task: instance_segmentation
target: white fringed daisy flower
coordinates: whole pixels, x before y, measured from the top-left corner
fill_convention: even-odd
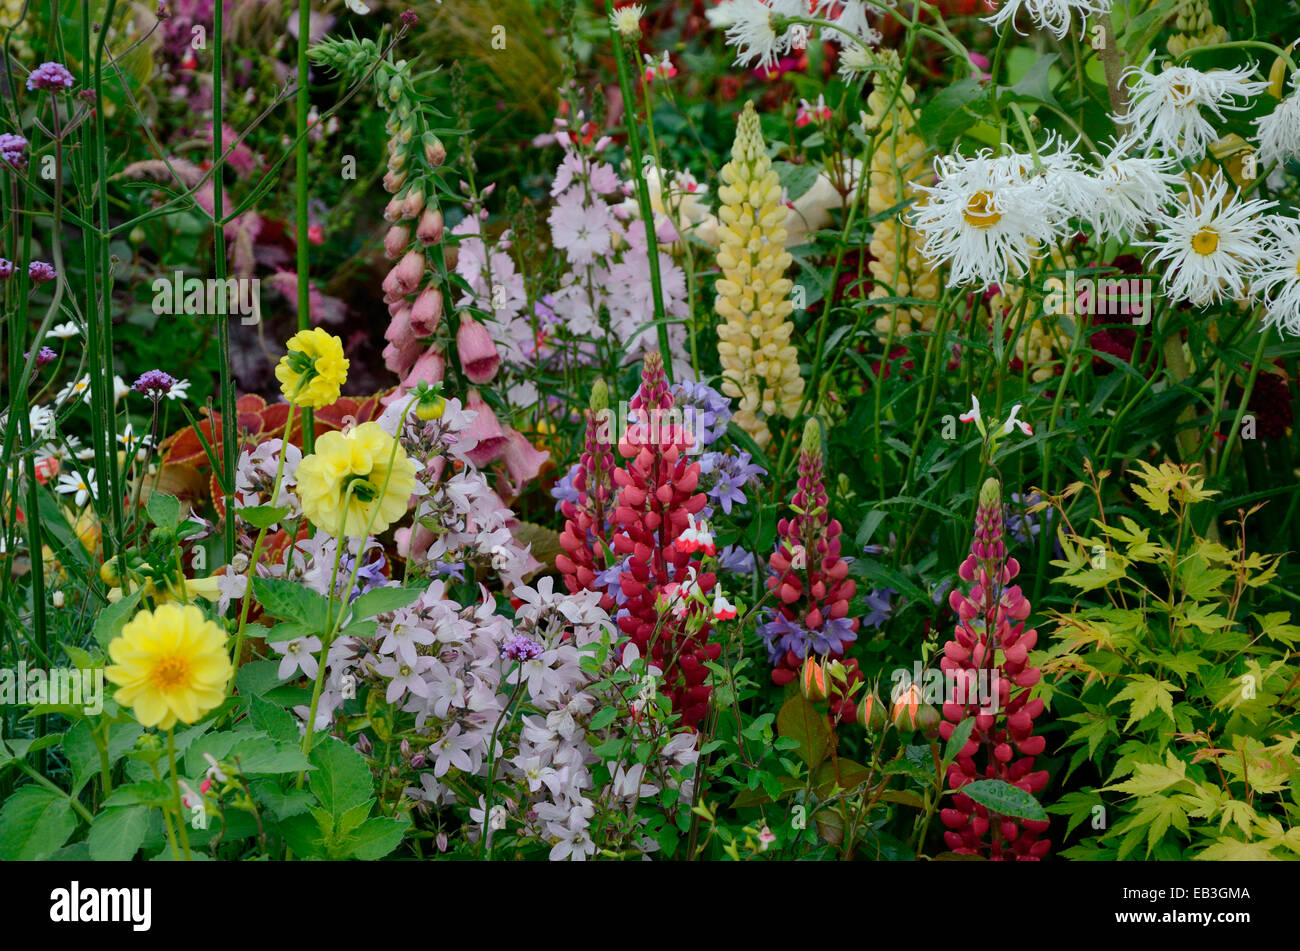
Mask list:
[[[768,69],[775,65],[779,59],[797,45],[806,43],[807,30],[804,25],[790,24],[778,35],[775,17],[798,17],[807,15],[807,6],[800,0],[728,0],[707,12],[707,18],[715,28],[723,29],[727,43],[737,49],[735,64],[743,67]]]
[[[610,23],[625,40],[636,40],[641,36],[640,21],[645,13],[644,5],[635,3],[614,10],[609,15]]]
[[[1264,216],[1274,203],[1256,199],[1242,202],[1239,190],[1228,198],[1229,183],[1218,169],[1208,183],[1194,174],[1195,186],[1186,194],[1186,203],[1171,214],[1162,211],[1155,226],[1155,240],[1134,242],[1139,246],[1152,248],[1147,265],[1153,269],[1163,267],[1162,286],[1171,299],[1201,306],[1245,296],[1247,282],[1260,263],[1263,253],[1261,244],[1268,219]]]
[[[1081,28],[1086,17],[1107,13],[1110,7],[1108,0],[1006,0],[994,15],[982,19],[999,31],[1009,23],[1016,32],[1021,32],[1015,25],[1015,17],[1022,8],[1037,26],[1060,39],[1067,34],[1073,16],[1078,15]]]
[[[1268,221],[1260,263],[1252,280],[1252,288],[1265,307],[1265,322],[1293,335],[1300,335],[1300,224],[1294,219],[1275,216]]]
[[[1130,154],[1136,143],[1135,137],[1131,135],[1115,142],[1106,156],[1098,156],[1099,168],[1096,178],[1101,187],[1099,199],[1086,217],[1092,222],[1096,232],[1107,237],[1121,234],[1131,236],[1139,234],[1173,199],[1172,186],[1182,181],[1169,171],[1171,161],[1164,157],[1150,157]]]
[[[1272,112],[1254,120],[1258,128],[1259,158],[1264,166],[1294,158],[1300,158],[1300,73],[1291,78],[1291,94],[1282,100]]]
[[[1202,106],[1222,121],[1224,109],[1238,111],[1248,107],[1248,101],[1268,88],[1268,82],[1253,82],[1248,79],[1255,71],[1254,63],[1232,70],[1200,71],[1190,67],[1169,67],[1158,73],[1147,72],[1151,56],[1141,67],[1131,67],[1123,73],[1126,79],[1131,78],[1131,104],[1127,116],[1114,118],[1118,123],[1127,124],[1145,134],[1147,143],[1182,158],[1200,158],[1219,136],[1212,124],[1201,112]]]
[[[934,186],[916,186],[928,196],[911,212],[910,226],[921,236],[921,252],[932,262],[949,264],[948,287],[976,284],[987,287],[1027,273],[1033,260],[1041,256],[1046,246],[1060,239],[1069,215],[1049,189],[1026,176],[1033,167],[1032,158],[1015,154],[996,158],[986,150],[973,157],[945,156],[935,160],[937,180]]]

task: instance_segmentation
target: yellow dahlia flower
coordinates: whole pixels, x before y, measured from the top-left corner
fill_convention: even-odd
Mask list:
[[[369,532],[379,534],[405,513],[410,495],[415,487],[416,463],[408,457],[402,446],[376,422],[365,422],[345,432],[331,431],[316,439],[315,452],[300,463],[296,476],[296,490],[306,516],[319,530],[335,535],[341,528],[345,536],[357,538],[365,537],[370,519]]]
[[[734,419],[762,448],[771,439],[766,420],[779,414],[792,418],[798,410],[804,386],[795,349],[790,343],[792,303],[788,298],[793,283],[783,275],[793,259],[784,249],[788,208],[783,203],[780,183],[765,149],[758,116],[750,102],[742,113],[732,151],[732,160],[721,169],[719,244],[717,260],[721,275],[717,282],[715,309],[724,322],[718,325],[718,349],[723,372],[722,393],[740,401]]]
[[[223,629],[195,606],[168,604],[138,612],[123,628],[121,634],[109,643],[108,651],[113,664],[105,670],[105,678],[119,687],[114,698],[120,705],[132,707],[138,721],[144,726],[170,729],[178,720],[192,724],[224,701],[226,685],[233,670],[226,648],[227,637]]]
[[[288,352],[278,363],[275,372],[286,399],[300,407],[318,409],[334,403],[340,395],[340,388],[346,379],[349,362],[344,356],[341,339],[320,328],[299,331],[287,343]]]
[[[915,133],[911,107],[915,94],[911,86],[904,83],[891,104],[894,82],[891,74],[884,71],[867,99],[869,112],[864,112],[864,126],[874,134],[874,148],[869,171],[867,205],[871,215],[881,215],[920,195],[914,185],[927,183],[931,176],[925,160],[926,143]],[[868,265],[873,281],[872,298],[897,297],[937,300],[940,292],[938,269],[929,265],[921,254],[915,236],[903,226],[898,213],[882,218],[873,230],[870,246],[872,258]],[[891,304],[876,323],[877,336],[883,341],[888,340],[892,326],[897,336],[934,328],[937,312],[936,307]]]

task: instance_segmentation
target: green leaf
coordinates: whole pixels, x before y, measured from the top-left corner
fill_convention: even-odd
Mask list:
[[[968,78],[950,84],[935,95],[922,111],[917,123],[917,130],[928,142],[944,147],[979,119],[984,112],[981,107],[988,97],[989,87],[973,78]]]
[[[315,770],[311,775],[309,785],[325,809],[338,820],[349,810],[373,797],[373,780],[365,760],[354,748],[331,736],[324,739],[310,752],[309,759]]]
[[[281,684],[278,674],[279,660],[264,659],[246,663],[240,666],[236,675],[236,687],[241,697],[260,697]]]
[[[299,622],[310,627],[317,633],[323,633],[327,627],[328,599],[296,582],[284,579],[256,577],[252,582],[254,596],[270,615],[280,619]]]
[[[785,702],[777,716],[777,728],[781,736],[795,740],[798,744],[797,752],[811,770],[816,768],[828,755],[831,742],[830,729],[826,719],[809,700],[796,693]]]
[[[289,508],[264,505],[241,508],[237,510],[238,516],[254,527],[260,529],[267,529],[279,522],[293,510]]]
[[[402,587],[395,585],[375,588],[359,596],[352,604],[352,618],[357,619],[370,618],[406,607],[418,600],[423,593],[422,589]]]
[[[299,737],[299,729],[297,721],[289,711],[273,703],[255,696],[250,699],[250,719],[253,725],[275,739],[290,742],[296,741]]]
[[[946,765],[954,762],[961,750],[969,740],[975,724],[975,717],[967,717],[955,727],[945,747],[943,762]]]
[[[105,809],[96,816],[87,838],[91,858],[96,861],[128,861],[132,859],[143,843],[148,831],[150,808],[138,805]]]
[[[399,818],[375,817],[368,819],[347,836],[350,853],[353,857],[364,860],[377,860],[391,853],[400,844],[409,824],[409,817],[403,816]]]
[[[1029,793],[1001,780],[991,779],[983,779],[966,784],[956,790],[992,812],[1005,816],[1038,821],[1047,821],[1047,814],[1035,798]]]
[[[1136,674],[1131,677],[1128,684],[1112,699],[1111,704],[1130,699],[1130,719],[1126,725],[1126,729],[1144,718],[1158,707],[1173,721],[1172,685],[1145,674]]]
[[[1010,88],[1000,90],[1002,98],[1010,101],[1040,102],[1055,106],[1059,104],[1052,92],[1050,72],[1059,56],[1054,53],[1038,56],[1022,78]]]
[[[171,784],[162,780],[149,780],[116,788],[111,795],[106,798],[102,804],[103,808],[137,805],[157,806],[170,805],[175,797]]]
[[[76,815],[70,807],[68,798],[60,793],[41,785],[29,784],[18,789],[5,803],[0,812],[0,860],[36,860],[60,848],[72,834],[77,825]]]
[[[146,503],[146,510],[151,520],[157,528],[167,532],[172,532],[180,525],[182,508],[179,500],[174,496],[160,492],[151,492]]]
[[[801,197],[813,187],[819,174],[819,170],[815,164],[795,164],[783,161],[773,162],[771,167],[776,171],[781,185],[786,189],[789,200],[794,201]]]
[[[108,605],[100,611],[93,628],[92,634],[96,642],[106,649],[111,641],[120,635],[122,629],[133,614],[143,595],[142,588],[116,602]]]

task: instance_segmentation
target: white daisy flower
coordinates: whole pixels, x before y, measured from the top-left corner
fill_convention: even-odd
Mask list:
[[[881,40],[881,34],[869,22],[870,8],[861,0],[822,0],[813,11],[815,17],[834,23],[837,28],[824,28],[819,31],[821,39],[834,42],[846,48],[852,45],[877,46]],[[856,45],[847,33],[857,37]]]
[[[95,455],[95,451],[93,447],[83,447],[75,451],[75,458],[79,461],[90,461],[94,459]]]
[[[46,338],[69,339],[80,335],[81,331],[75,322],[70,321],[57,325],[50,329],[46,334]]]
[[[1019,33],[1014,21],[1018,12],[1023,9],[1038,27],[1053,34],[1058,39],[1063,38],[1069,30],[1072,17],[1077,15],[1082,29],[1084,20],[1090,16],[1098,16],[1107,13],[1110,8],[1110,0],[1005,0],[994,15],[984,18],[985,22],[999,30],[1008,23]]]
[[[29,422],[31,431],[34,436],[43,439],[52,438],[55,434],[55,413],[52,408],[41,405],[33,405],[29,411]]]
[[[122,433],[117,435],[117,441],[128,455],[134,454],[136,461],[144,461],[148,456],[148,451],[152,446],[151,436],[147,434],[138,435],[134,432],[133,425],[128,422]]]
[[[132,391],[131,387],[125,383],[121,376],[115,375],[113,380],[114,390],[114,407],[118,402]]]
[[[609,16],[610,23],[625,40],[636,40],[641,36],[640,21],[645,13],[644,5],[635,3],[614,10]]]
[[[1262,257],[1252,282],[1253,290],[1265,306],[1265,322],[1293,335],[1300,335],[1300,224],[1295,219],[1275,216],[1267,223],[1268,232],[1264,240]]]
[[[779,58],[796,46],[807,43],[807,27],[799,24],[790,24],[778,35],[774,18],[807,16],[807,7],[802,0],[728,0],[707,12],[708,21],[716,28],[724,30],[727,43],[737,49],[735,64],[740,66],[767,69],[775,65]]]
[[[929,196],[911,211],[910,225],[921,236],[921,251],[930,261],[949,264],[948,287],[970,284],[986,286],[1024,275],[1046,247],[1061,238],[1069,214],[1041,183],[1026,178],[1033,159],[1016,154],[995,158],[986,150],[973,157],[945,156],[934,161],[938,180],[934,186],[916,186]]]
[[[344,0],[346,6],[353,12],[360,15],[366,15],[370,13],[370,9],[365,3],[360,0]]]
[[[1071,217],[1087,220],[1091,211],[1102,198],[1103,185],[1075,150],[1077,143],[1067,144],[1053,133],[1049,133],[1044,143],[1038,149],[1041,172],[1031,175],[1028,170],[1024,173],[1030,183],[1036,185],[1061,216],[1060,224],[1064,227]],[[1024,159],[1018,157],[1017,161],[1023,166]]]
[[[56,396],[55,403],[61,405],[71,398],[75,398],[77,402],[84,401],[90,393],[90,375],[88,374],[80,379],[68,384],[62,388]]]
[[[1134,242],[1139,246],[1153,248],[1148,268],[1163,267],[1162,286],[1172,300],[1186,300],[1197,306],[1243,297],[1246,292],[1246,282],[1262,259],[1261,243],[1267,221],[1264,215],[1274,203],[1261,200],[1241,201],[1239,189],[1228,199],[1229,183],[1218,168],[1208,183],[1194,175],[1196,185],[1186,194],[1186,203],[1171,214],[1161,212],[1155,227],[1155,240]]]
[[[169,400],[184,399],[188,400],[189,396],[188,392],[191,382],[186,378],[173,383],[166,395]]]
[[[1121,234],[1131,236],[1138,234],[1173,200],[1172,186],[1183,181],[1169,171],[1171,164],[1169,158],[1129,155],[1136,143],[1131,135],[1115,142],[1107,156],[1098,156],[1100,168],[1096,176],[1101,188],[1098,200],[1087,216],[1099,235],[1111,236]]]
[[[1281,101],[1270,114],[1253,120],[1258,127],[1257,138],[1259,145],[1259,159],[1266,166],[1292,158],[1300,157],[1300,91],[1300,72],[1290,82],[1292,93]]]
[[[1159,73],[1147,72],[1153,53],[1141,67],[1131,67],[1123,73],[1125,78],[1134,77],[1130,87],[1131,103],[1127,116],[1113,118],[1118,122],[1143,131],[1149,144],[1180,157],[1199,158],[1219,136],[1214,127],[1200,111],[1203,106],[1222,122],[1224,109],[1238,111],[1248,107],[1248,100],[1268,89],[1268,82],[1253,82],[1248,79],[1255,71],[1254,63],[1235,69],[1203,72],[1190,67],[1168,67]]]
[[[84,477],[75,471],[60,473],[55,489],[60,494],[70,494],[74,496],[74,505],[83,506],[89,497],[97,498],[97,487],[94,481],[96,471],[92,468],[88,470]]]

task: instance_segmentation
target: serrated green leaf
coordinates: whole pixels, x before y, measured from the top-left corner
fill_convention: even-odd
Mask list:
[[[60,848],[77,828],[77,816],[70,807],[66,796],[40,785],[28,784],[20,788],[7,799],[0,811],[0,860],[33,860],[38,859]]]
[[[91,858],[96,861],[130,861],[144,842],[149,827],[150,807],[135,805],[105,809],[96,816],[88,834],[87,840]]]

